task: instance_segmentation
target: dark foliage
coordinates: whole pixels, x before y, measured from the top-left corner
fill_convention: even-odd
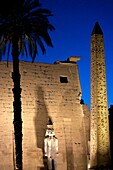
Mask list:
[[[48,31],[50,30],[50,31],[54,30],[54,28],[50,23],[48,19],[49,16],[52,16],[51,12],[47,9],[42,9],[40,4],[38,0],[11,0],[9,1],[5,0],[0,2],[0,48],[1,46],[0,53],[0,57],[1,59],[2,55],[7,55],[8,58],[10,54],[12,46],[12,40],[15,35],[15,32],[18,36],[18,40],[19,54],[28,55],[30,54],[33,62],[35,58],[38,53],[38,45],[41,49],[43,54],[47,51],[46,50],[44,46],[44,42],[49,46],[53,47]]]

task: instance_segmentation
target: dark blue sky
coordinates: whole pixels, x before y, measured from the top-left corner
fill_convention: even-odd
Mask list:
[[[108,105],[110,108],[110,104],[113,104],[113,78],[112,74],[113,60],[113,0],[40,0],[41,3],[43,8],[47,8],[51,10],[54,15],[54,16],[49,18],[52,24],[55,28],[55,31],[51,32],[50,33],[54,47],[55,48],[51,48],[47,47],[46,49],[47,49],[46,55],[42,55],[41,52],[35,61],[37,61],[47,63],[54,63],[54,61],[58,60],[62,61],[63,60],[67,60],[68,57],[73,56],[79,56],[82,58],[81,59],[78,63],[79,67],[80,79],[82,90],[82,97],[84,100],[84,102],[90,106],[90,38],[92,30],[96,21],[98,21],[102,30],[104,34],[105,53],[106,63],[107,81],[108,101]]]
[[[50,33],[53,42],[54,48],[47,48],[47,52],[45,56],[40,55],[37,59],[37,61],[47,62],[48,63],[52,63],[57,60],[66,60],[68,57],[73,56],[80,56],[81,58],[82,59],[78,62],[79,68],[80,78],[82,90],[82,97],[84,100],[84,102],[90,106],[90,38],[92,30],[96,21],[98,21],[101,27],[104,34],[105,54],[106,65],[107,81],[108,101],[108,105],[110,108],[110,104],[113,104],[113,70],[112,72],[113,64],[113,0],[41,0],[42,6],[50,9],[54,15],[50,20],[53,25],[54,25],[56,30]]]

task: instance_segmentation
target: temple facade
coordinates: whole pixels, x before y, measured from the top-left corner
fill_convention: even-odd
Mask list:
[[[104,50],[103,34],[98,24],[96,24],[92,32],[91,49],[91,111],[89,110],[88,105],[83,103],[82,96],[82,91],[80,81],[79,71],[78,64],[80,57],[72,56],[65,61],[58,61],[53,64],[35,63],[20,61],[21,86],[22,90],[21,96],[22,106],[22,135],[23,133],[22,144],[23,170],[48,170],[46,168],[58,170],[88,170],[91,168],[95,169],[100,166],[105,166],[110,164],[109,153],[109,125],[108,121],[106,83],[105,75]],[[0,109],[1,107],[0,116],[0,160],[0,169],[5,170],[12,170],[16,169],[15,164],[16,153],[15,152],[15,138],[13,122],[14,117],[13,110],[13,95],[12,90],[13,86],[12,75],[12,64],[10,61],[7,68],[7,61],[2,61],[0,64]]]
[[[53,123],[54,131],[56,136],[58,140],[58,150],[57,165],[57,169],[70,170],[74,169],[85,170],[87,166],[87,140],[89,140],[89,111],[87,105],[81,104],[81,96],[82,94],[78,69],[78,63],[79,57],[71,57],[65,62],[57,62],[54,64],[32,63],[28,62],[20,62],[21,84],[22,92],[21,96],[22,104],[22,118],[23,148],[23,168],[26,170],[31,170],[44,169],[44,142],[47,126],[48,118],[50,118]],[[1,148],[0,157],[4,160],[0,162],[0,169],[4,169],[12,170],[15,162],[15,151],[13,119],[13,95],[12,91],[13,85],[11,76],[12,70],[12,63],[9,63],[8,69],[6,63],[7,62],[0,62],[0,74],[3,76],[0,76],[0,91],[2,95],[0,97],[1,102],[0,103],[1,112],[0,116],[1,124],[1,129],[0,134],[2,137],[0,143]],[[84,127],[86,123],[87,127]]]

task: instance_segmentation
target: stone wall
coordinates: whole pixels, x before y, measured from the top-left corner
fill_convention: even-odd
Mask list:
[[[87,144],[84,126],[84,119],[83,108],[80,103],[81,95],[81,90],[77,63],[66,62],[62,63],[52,64],[35,63],[25,62],[20,62],[21,83],[22,93],[22,115],[23,125],[22,123],[23,131],[23,164],[24,170],[39,170],[44,169],[43,156],[43,147],[44,138],[47,126],[48,116],[52,119],[56,137],[58,138],[59,144],[59,152],[57,161],[58,165],[58,170],[76,170],[86,170],[87,163],[86,159],[87,155],[87,151],[86,146]],[[13,96],[12,89],[13,85],[11,76],[12,68],[12,64],[11,62],[7,68],[6,62],[1,62],[0,65],[0,106],[1,110],[0,115],[1,126],[0,131],[0,157],[2,161],[0,163],[0,169],[7,170],[12,170],[14,162],[13,161],[13,147],[14,143],[13,124]]]
[[[12,99],[13,101],[12,88],[12,83],[11,74],[10,69],[11,71],[11,66],[9,62],[9,67],[7,70],[7,66],[6,62],[2,62],[1,64],[0,62],[0,161],[0,169],[6,170],[7,169],[12,170],[13,158],[13,133],[13,116],[12,114],[13,110],[13,106]]]

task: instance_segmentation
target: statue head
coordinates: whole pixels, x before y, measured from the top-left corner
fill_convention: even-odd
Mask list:
[[[47,128],[45,136],[48,137],[55,137],[54,129],[52,128]]]

